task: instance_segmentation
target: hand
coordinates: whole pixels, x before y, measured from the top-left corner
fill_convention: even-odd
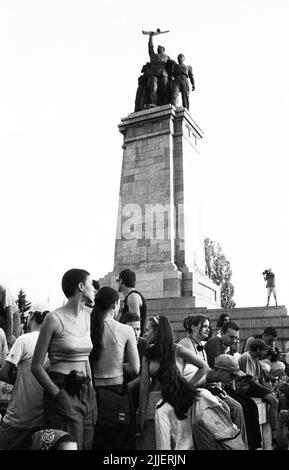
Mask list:
[[[8,335],[7,336],[7,344],[9,349],[9,351],[16,340],[16,337],[12,334]]]
[[[195,89],[195,86],[192,86],[192,91],[196,90]]]

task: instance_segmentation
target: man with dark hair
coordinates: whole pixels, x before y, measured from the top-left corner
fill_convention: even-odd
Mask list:
[[[215,359],[222,354],[225,354],[227,348],[233,346],[239,339],[239,328],[233,321],[229,321],[223,324],[221,331],[221,336],[215,336],[210,338],[205,345],[205,349],[207,356],[208,364],[213,370],[215,363]]]
[[[272,442],[275,446],[277,435],[278,413],[278,399],[269,386],[265,384],[262,370],[260,362],[265,356],[270,346],[268,346],[264,340],[257,338],[252,341],[250,345],[250,351],[243,353],[239,360],[239,365],[241,370],[251,377],[250,382],[244,383],[240,382],[239,387],[243,393],[247,394],[247,396],[257,398],[262,398],[265,402],[269,404],[269,420],[271,425],[272,437]],[[237,390],[238,388],[238,382],[237,384]]]
[[[140,317],[141,325],[141,330],[140,335],[143,336],[144,332],[146,317],[146,302],[144,298],[140,292],[135,289],[136,277],[135,273],[128,269],[126,269],[121,271],[117,280],[116,281],[118,284],[118,291],[124,295],[124,302],[123,307],[120,318],[121,323],[124,315],[128,313],[132,313],[137,315]]]
[[[278,333],[276,329],[277,328],[271,327],[269,326],[264,329],[263,333],[254,335],[248,337],[244,344],[243,351],[244,352],[250,351],[250,344],[256,339],[263,339],[267,345],[271,346],[271,348],[275,348],[275,342],[277,338]]]
[[[8,287],[1,283],[0,284],[0,326],[4,331],[6,336],[7,342],[9,349],[13,345],[16,339],[20,334],[20,313],[16,303]]]

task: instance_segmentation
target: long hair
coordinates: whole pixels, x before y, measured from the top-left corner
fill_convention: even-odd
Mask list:
[[[165,316],[156,316],[149,320],[155,332],[155,337],[152,345],[148,347],[144,355],[150,360],[157,360],[160,364],[158,371],[157,377],[161,386],[161,392],[163,400],[172,406],[178,419],[185,419],[189,408],[193,403],[197,393],[194,387],[189,384],[181,375],[176,365],[175,348],[170,322]]]
[[[222,313],[219,317],[217,321],[216,327],[218,328],[222,328],[225,322],[224,321],[224,320],[226,317],[229,318],[229,315],[226,313]]]
[[[95,361],[99,360],[101,356],[103,346],[102,342],[104,329],[104,319],[108,311],[113,305],[113,304],[119,300],[119,295],[117,291],[109,286],[106,286],[101,288],[98,292],[95,297],[95,305],[92,311],[91,316],[92,329],[91,334],[92,341],[93,347],[91,354],[91,358]]]
[[[157,315],[149,320],[149,321],[155,332],[155,336],[153,344],[149,345],[145,353],[146,357],[150,360],[157,360],[161,365],[164,364],[169,366],[175,363],[175,354],[172,331],[169,320],[166,317]]]

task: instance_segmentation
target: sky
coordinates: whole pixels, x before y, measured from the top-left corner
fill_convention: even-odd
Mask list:
[[[288,25],[289,5],[288,0],[206,0],[152,1],[40,0],[0,0],[0,140],[1,260],[0,279],[16,294],[22,287],[32,301],[49,299],[53,308],[63,299],[60,284],[63,273],[72,267],[84,267],[97,279],[112,271],[122,153],[122,136],[117,129],[121,119],[133,111],[137,80],[143,64],[148,61],[147,38],[141,30],[171,30],[159,38],[167,53],[174,60],[181,51],[193,69],[196,88],[190,98],[190,114],[205,134],[200,146],[203,234],[220,243],[232,267],[237,307],[266,305],[266,294],[262,271],[270,266],[275,273],[279,304],[289,305],[288,273],[289,259],[287,244],[289,237],[288,205],[289,105]]]

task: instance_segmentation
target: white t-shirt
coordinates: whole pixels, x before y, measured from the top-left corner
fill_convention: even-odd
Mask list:
[[[17,338],[8,355],[6,360],[17,367],[17,374],[11,397],[3,422],[13,427],[18,428],[28,429],[43,425],[43,389],[34,376],[31,371],[31,364],[34,351],[39,334],[38,330],[30,333],[24,334]],[[49,365],[47,361],[45,365]]]

